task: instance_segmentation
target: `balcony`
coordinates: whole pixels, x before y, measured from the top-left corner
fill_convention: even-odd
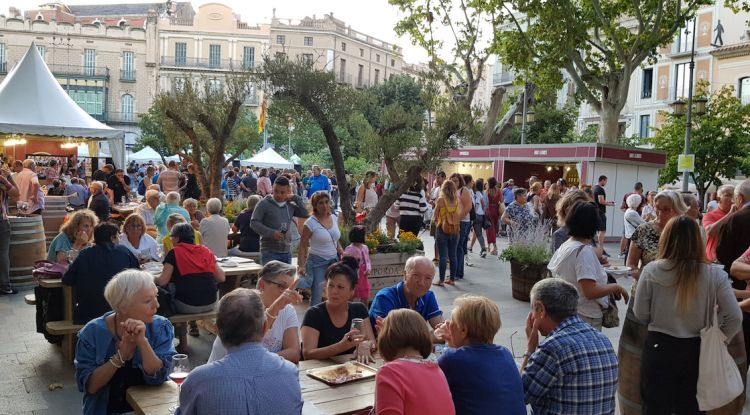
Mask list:
[[[110,112],[112,111],[106,113],[106,124],[137,124],[140,120],[140,114],[129,112]]]
[[[508,85],[512,83],[517,75],[513,72],[501,72],[499,73],[493,73],[492,82],[492,86],[499,85]]]
[[[55,76],[76,78],[95,79],[93,78],[109,80],[109,68],[105,67],[78,66],[74,65],[50,64],[48,66],[50,70]]]
[[[135,82],[136,80],[135,76],[137,72],[133,69],[130,70],[121,70],[120,73],[120,81],[123,82]]]
[[[7,62],[0,62],[0,74],[7,74]]]
[[[172,57],[165,56],[161,58],[161,66],[166,67],[184,68],[188,69],[209,70],[240,71],[252,69],[252,66],[246,68],[242,60],[237,60],[229,59],[219,60],[204,58],[194,58]]]

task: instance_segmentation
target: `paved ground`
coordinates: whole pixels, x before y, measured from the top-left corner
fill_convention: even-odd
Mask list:
[[[58,348],[48,343],[43,336],[35,332],[35,308],[23,303],[23,292],[17,296],[0,296],[0,398],[0,414],[80,414],[81,398],[74,381],[72,364],[63,362]],[[480,293],[493,299],[500,307],[503,326],[495,339],[496,343],[503,345],[514,351],[518,358],[524,353],[526,345],[524,326],[529,304],[511,298],[510,266],[494,257],[480,258],[478,244],[469,258],[473,266],[466,269],[466,279],[455,286],[434,287],[439,303],[448,317],[454,299],[463,293]],[[200,338],[190,338],[190,359],[193,365],[203,364],[208,357],[214,337],[202,331]],[[603,330],[616,348],[619,340],[620,328]],[[427,254],[432,257],[432,238],[424,237]],[[51,391],[47,387],[54,382],[64,385],[62,389]],[[607,246],[609,252],[617,252],[617,246]],[[630,282],[622,279],[622,284],[629,288]],[[750,414],[750,405],[746,405],[744,412]],[[298,311],[301,317],[305,307],[300,307]],[[624,317],[624,311],[621,307],[621,322]]]

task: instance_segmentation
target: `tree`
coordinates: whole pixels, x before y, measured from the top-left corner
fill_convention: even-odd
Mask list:
[[[619,116],[626,102],[632,73],[643,63],[656,58],[658,46],[670,43],[677,32],[693,17],[700,6],[714,3],[708,0],[657,0],[646,2],[619,0],[604,2],[597,0],[574,1],[564,0],[557,2],[514,0],[502,3],[492,0],[485,0],[485,6],[491,8],[503,7],[509,12],[505,15],[514,29],[496,32],[495,47],[503,62],[524,73],[537,85],[552,90],[559,88],[564,80],[560,69],[564,69],[576,86],[577,94],[591,105],[600,116],[599,142],[616,143],[619,136]]]
[[[574,129],[578,113],[577,108],[571,105],[558,109],[556,105],[556,98],[553,93],[536,99],[536,103],[534,107],[535,119],[534,123],[527,123],[527,130],[525,142],[529,144],[542,144],[565,143],[574,141]],[[521,140],[521,124],[516,124],[504,142],[510,144],[518,144]]]
[[[160,154],[163,163],[166,164],[165,156],[173,155],[176,152],[171,149],[164,130],[165,117],[159,108],[152,106],[147,113],[142,115],[139,124],[141,134],[133,150],[137,152],[147,146],[151,147]]]
[[[706,113],[702,115],[693,114],[691,151],[695,156],[695,171],[690,173],[699,194],[699,200],[704,200],[705,194],[710,185],[721,186],[721,178],[733,178],[750,149],[750,105],[742,105],[740,99],[735,96],[733,87],[725,86],[709,96]],[[655,129],[656,134],[650,140],[654,147],[667,153],[667,166],[660,170],[659,184],[671,183],[682,174],[677,172],[677,163],[678,155],[683,153],[685,133],[685,117],[666,113],[667,121],[659,128]],[[708,84],[704,82],[698,83],[696,96],[707,96]]]
[[[257,125],[254,120],[254,116],[243,105],[250,92],[250,78],[248,73],[226,74],[223,82],[217,86],[217,80],[204,77],[197,80],[185,82],[181,88],[158,95],[153,104],[165,118],[165,133],[169,146],[177,149],[179,155],[196,166],[196,175],[203,194],[209,197],[217,197],[221,195],[222,167],[233,161],[254,142],[258,140]],[[229,158],[224,157],[228,150],[234,151]],[[189,147],[190,151],[184,151],[185,147]]]

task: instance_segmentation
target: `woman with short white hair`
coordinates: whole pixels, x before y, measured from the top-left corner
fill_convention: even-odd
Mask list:
[[[206,206],[208,214],[200,223],[199,228],[204,245],[212,251],[216,257],[227,257],[227,251],[228,235],[230,231],[228,220],[221,215],[223,205],[221,200],[217,198],[212,198],[207,201]]]
[[[176,353],[173,344],[173,328],[169,320],[155,314],[158,307],[156,286],[152,274],[139,270],[129,269],[116,274],[105,287],[104,296],[113,310],[90,322],[79,332],[75,361],[77,387],[83,394],[83,414],[125,413],[133,411],[125,397],[128,387],[144,384],[159,385],[167,380],[172,356]]]
[[[198,230],[200,222],[203,220],[204,216],[202,212],[198,208],[198,201],[193,198],[188,198],[183,201],[182,206],[187,210],[190,216],[190,222],[194,229]]]
[[[186,221],[190,222],[190,215],[185,209],[180,206],[180,195],[176,192],[169,192],[166,196],[164,202],[157,207],[154,216],[154,223],[157,227],[158,235],[157,240],[160,240],[169,234],[166,225],[167,220],[169,216],[174,213],[179,213],[184,217]]]
[[[633,234],[638,226],[645,223],[645,221],[637,210],[641,203],[642,197],[638,194],[634,193],[627,197],[626,202],[627,209],[624,215],[624,236],[627,241],[626,248],[624,252],[624,257],[627,258],[630,246],[630,242]]]

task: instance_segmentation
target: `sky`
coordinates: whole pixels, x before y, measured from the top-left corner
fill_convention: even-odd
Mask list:
[[[409,63],[427,62],[427,54],[421,48],[412,45],[408,37],[398,37],[393,29],[399,18],[399,12],[397,7],[389,5],[387,0],[357,0],[353,1],[339,0],[275,0],[271,2],[250,2],[246,0],[193,0],[192,4],[196,11],[199,5],[211,2],[219,2],[231,7],[237,13],[241,15],[241,19],[248,23],[269,23],[275,7],[277,17],[282,18],[300,19],[314,14],[318,17],[333,11],[335,17],[344,21],[356,30],[390,43],[395,43],[403,48],[405,61]],[[8,8],[12,6],[23,10],[35,9],[38,5],[54,0],[0,0],[0,13],[7,14]],[[109,0],[68,0],[62,2],[69,5],[98,4],[141,3],[145,1]]]

